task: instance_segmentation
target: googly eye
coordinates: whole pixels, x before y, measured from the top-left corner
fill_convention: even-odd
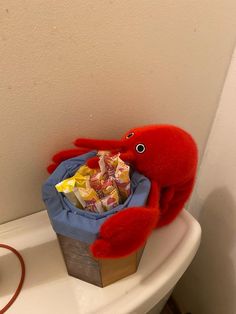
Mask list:
[[[145,150],[146,149],[144,144],[137,144],[136,147],[136,151],[139,153],[143,153]]]
[[[134,132],[130,133],[126,136],[126,140],[127,139],[131,138],[134,134]]]

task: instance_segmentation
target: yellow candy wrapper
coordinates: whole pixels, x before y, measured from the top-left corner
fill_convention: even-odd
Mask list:
[[[73,192],[75,185],[76,182],[74,178],[72,177],[73,178],[69,178],[62,181],[55,186],[58,192],[62,192],[67,193]]]
[[[73,192],[74,188],[77,187],[81,187],[86,188],[89,184],[89,176],[82,176],[81,174],[77,173],[73,177],[66,179],[59,183],[55,186],[58,192],[65,192],[63,193]]]
[[[98,213],[100,213],[104,212],[102,204],[95,190],[91,188],[78,188],[78,190],[79,194],[76,193],[76,196],[79,197],[79,200],[83,206],[85,208],[90,211]]]
[[[84,165],[80,167],[77,171],[75,175],[76,177],[76,174],[79,174],[83,176],[92,176],[99,172],[99,170],[97,169],[92,169],[87,166],[88,165]]]
[[[58,192],[63,192],[65,196],[69,199],[69,201],[77,207],[80,208],[84,208],[85,204],[79,196],[78,188],[85,188],[85,189],[90,187],[89,182],[89,174],[94,174],[97,170],[90,169],[90,168],[86,166],[82,166],[75,174],[73,177],[66,179],[59,183],[55,186]]]
[[[72,204],[79,208],[82,208],[82,206],[75,194],[74,191],[75,189],[76,181],[73,177],[71,178],[65,179],[65,180],[59,183],[55,186],[58,192],[63,192],[64,194]]]
[[[109,194],[101,199],[101,202],[103,207],[105,211],[107,211],[119,205],[119,196],[118,191],[115,187]]]

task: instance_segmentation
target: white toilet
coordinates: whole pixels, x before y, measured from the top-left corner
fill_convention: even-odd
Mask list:
[[[55,313],[60,314],[84,314],[88,313],[117,314],[135,313],[140,314],[149,313],[153,314],[160,312],[176,284],[191,262],[199,246],[201,234],[201,229],[197,221],[187,212],[183,211],[173,223],[166,227],[154,231],[147,244],[137,272],[132,275],[104,288],[100,288],[68,276],[60,250],[46,212],[44,211],[10,222],[0,226],[0,237],[2,242],[15,247],[22,252],[26,263],[26,279],[23,290],[11,309],[12,314],[42,313],[47,314]],[[1,266],[1,273],[7,274],[7,288],[1,297],[1,303],[6,303],[17,284],[18,277],[17,270],[18,265],[13,255],[8,255],[4,252],[0,252]],[[9,265],[15,265],[14,272],[9,270]],[[4,285],[4,276],[1,284]]]

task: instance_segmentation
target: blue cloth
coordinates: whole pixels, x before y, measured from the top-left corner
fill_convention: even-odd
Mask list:
[[[142,206],[146,203],[150,189],[150,181],[146,177],[135,171],[133,173],[131,177],[131,194],[124,203],[108,211],[101,214],[82,210],[76,207],[61,193],[57,192],[55,185],[66,178],[73,176],[77,169],[82,165],[86,163],[86,160],[96,155],[96,151],[93,151],[86,154],[73,158],[67,160],[61,163],[44,184],[42,190],[42,196],[47,208],[49,217],[54,230],[57,233],[69,237],[80,240],[87,243],[92,243],[98,236],[100,227],[108,217],[128,207]]]

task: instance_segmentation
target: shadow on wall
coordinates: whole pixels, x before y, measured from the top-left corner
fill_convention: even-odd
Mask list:
[[[174,293],[178,302],[184,306],[186,310],[191,311],[192,314],[231,314],[236,313],[236,275],[232,259],[236,249],[236,205],[233,198],[227,188],[222,187],[217,189],[210,194],[203,205],[199,219],[202,229],[202,239],[200,247],[196,257],[188,270],[178,284]]]

